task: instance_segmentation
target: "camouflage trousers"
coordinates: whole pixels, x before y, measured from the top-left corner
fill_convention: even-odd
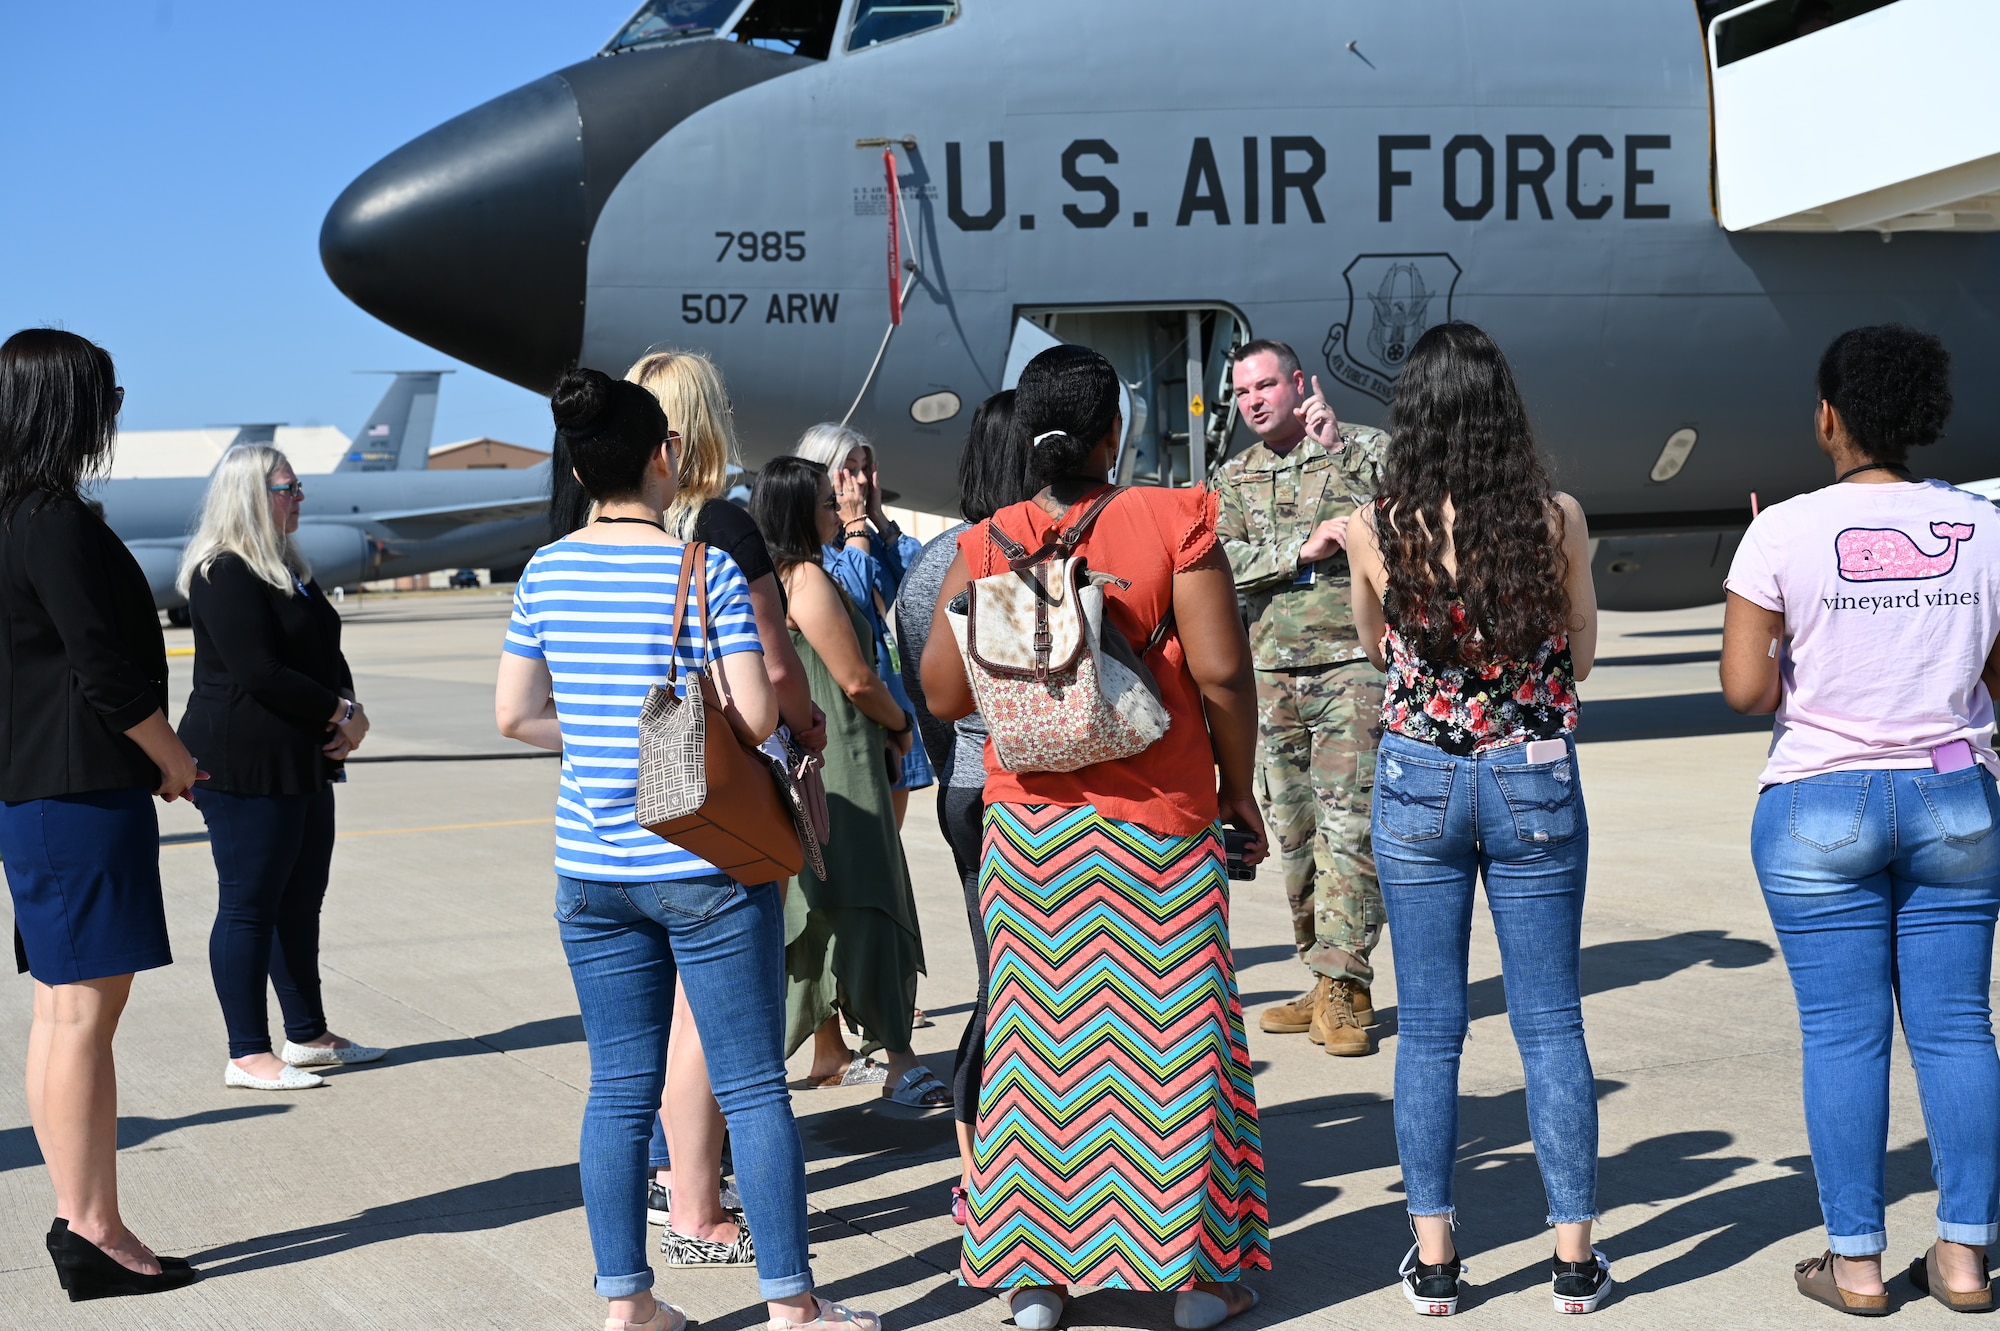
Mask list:
[[[1256,671],[1260,737],[1257,784],[1292,914],[1300,960],[1316,975],[1373,983],[1370,956],[1386,918],[1372,850],[1370,819],[1385,677],[1363,659],[1299,671]]]

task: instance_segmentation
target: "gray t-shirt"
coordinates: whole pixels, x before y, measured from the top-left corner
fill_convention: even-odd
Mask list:
[[[919,669],[944,578],[956,554],[958,536],[971,526],[960,522],[925,544],[917,557],[909,563],[895,602],[903,682],[914,708],[922,741],[934,768],[946,786],[968,789],[983,787],[985,781],[984,752],[988,730],[976,711],[954,723],[939,722],[926,706]]]

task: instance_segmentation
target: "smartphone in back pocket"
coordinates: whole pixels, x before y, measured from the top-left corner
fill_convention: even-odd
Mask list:
[[[1550,739],[1529,741],[1525,746],[1525,756],[1529,764],[1537,764],[1553,762],[1567,756],[1567,744],[1564,739]]]
[[[1974,765],[1975,760],[1969,741],[1961,739],[1933,748],[1931,754],[1934,769],[1940,773],[1948,773],[1966,769]]]

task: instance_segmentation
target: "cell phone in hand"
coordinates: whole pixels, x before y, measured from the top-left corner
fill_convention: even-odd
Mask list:
[[[1240,829],[1225,827],[1223,833],[1225,856],[1225,870],[1227,878],[1238,881],[1254,881],[1257,875],[1255,867],[1246,863],[1245,856],[1246,850],[1253,840],[1252,834]]]

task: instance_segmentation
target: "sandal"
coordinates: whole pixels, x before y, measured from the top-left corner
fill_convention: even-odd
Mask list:
[[[954,1102],[951,1091],[926,1066],[918,1065],[907,1072],[893,1087],[885,1085],[881,1093],[884,1098],[903,1106],[926,1111],[951,1108]]]
[[[1799,1292],[1807,1298],[1852,1315],[1865,1316],[1886,1316],[1890,1312],[1887,1294],[1862,1294],[1849,1291],[1837,1285],[1833,1272],[1833,1254],[1829,1250],[1820,1256],[1795,1263],[1795,1279]]]
[[[881,1319],[876,1313],[849,1308],[814,1295],[818,1316],[810,1322],[794,1322],[784,1318],[773,1318],[766,1323],[767,1331],[880,1331]]]
[[[1994,1305],[1990,1278],[1985,1288],[1977,1291],[1953,1291],[1936,1266],[1936,1247],[1934,1243],[1922,1256],[1913,1260],[1908,1270],[1908,1278],[1915,1287],[1955,1312],[1990,1311]]]
[[[887,1078],[887,1067],[857,1054],[847,1067],[838,1073],[820,1077],[808,1077],[809,1089],[834,1089],[883,1084]]]
[[[950,1210],[951,1217],[956,1224],[962,1227],[966,1225],[968,1220],[968,1193],[966,1188],[960,1185],[953,1185],[950,1190],[951,1197]]]

